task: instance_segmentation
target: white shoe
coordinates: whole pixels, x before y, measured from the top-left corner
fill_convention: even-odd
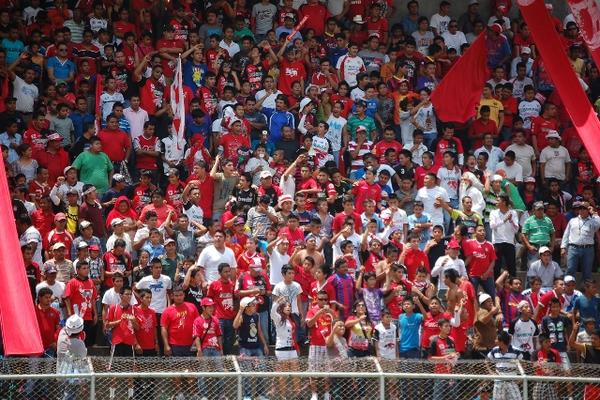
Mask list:
[[[178,393],[175,398],[175,400],[186,400],[186,399],[183,393]]]
[[[324,393],[323,398],[323,400],[331,400],[331,396],[329,392],[325,392],[327,393]]]
[[[318,400],[318,394],[316,393],[312,393],[311,398],[310,400]]]
[[[259,397],[258,395],[258,400],[269,400],[266,396],[262,395],[260,395]]]
[[[253,399],[249,396],[245,396],[244,398],[243,396],[243,400],[251,400]]]
[[[205,396],[200,399],[201,400],[207,400],[209,399]]]

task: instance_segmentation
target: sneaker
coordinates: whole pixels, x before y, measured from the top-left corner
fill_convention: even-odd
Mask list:
[[[323,400],[331,400],[331,396],[329,392],[325,392],[327,393],[324,393],[323,398]]]
[[[183,393],[178,393],[175,398],[175,400],[186,400],[186,399]]]
[[[318,394],[316,393],[312,393],[311,398],[310,400],[318,400]]]
[[[207,400],[209,399],[205,396],[200,399],[201,400]]]
[[[258,395],[258,400],[269,400],[266,396],[262,395],[260,395],[259,397]]]
[[[243,400],[251,400],[253,399],[249,396],[245,396],[244,395]]]

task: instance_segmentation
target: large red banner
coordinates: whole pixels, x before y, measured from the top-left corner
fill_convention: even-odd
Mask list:
[[[543,0],[518,0],[521,13],[527,23],[546,68],[551,77],[557,91],[581,139],[589,153],[596,168],[600,168],[600,141],[598,137],[600,130],[600,123],[568,59],[563,47],[559,45],[561,40],[546,9]]]
[[[43,353],[43,345],[41,339],[36,315],[33,302],[30,293],[16,227],[14,220],[12,205],[3,158],[0,154],[0,214],[2,218],[0,229],[0,272],[1,277],[0,282],[0,321],[5,355],[39,355]]]
[[[582,36],[596,65],[600,68],[600,6],[596,0],[567,0],[576,22],[579,27]]]

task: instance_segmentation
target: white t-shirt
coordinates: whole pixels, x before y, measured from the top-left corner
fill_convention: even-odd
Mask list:
[[[513,151],[516,157],[515,160],[522,168],[522,175],[525,177],[532,176],[532,163],[535,159],[535,152],[532,146],[526,144],[522,145],[518,145],[513,143],[505,149],[508,151]]]
[[[381,321],[375,327],[375,337],[377,340],[377,347],[379,351],[380,356],[384,359],[396,359],[397,333],[397,326],[394,322],[390,324],[389,328],[385,327]]]
[[[227,263],[232,268],[237,268],[237,262],[233,251],[229,248],[225,247],[224,251],[222,252],[216,249],[213,244],[203,249],[198,258],[196,265],[204,268],[205,279],[209,282],[219,279],[218,265],[222,263]]]
[[[450,16],[443,16],[438,13],[436,13],[431,17],[430,21],[430,25],[432,29],[437,29],[437,34],[440,35],[444,34],[448,30],[448,26],[451,19]]]
[[[346,240],[350,240],[353,243],[354,247],[353,255],[356,260],[359,260],[359,256],[358,251],[360,248],[361,240],[361,236],[360,236],[354,232],[353,234],[346,238],[342,235],[339,236],[335,243],[333,243],[333,260],[336,260],[343,255],[340,246],[341,243]]]
[[[523,100],[519,103],[518,108],[518,112],[519,116],[523,119],[524,123],[524,129],[531,129],[532,118],[538,117],[541,111],[541,104],[535,99],[531,101]]]
[[[425,187],[418,190],[416,195],[415,200],[422,201],[424,206],[424,211],[430,215],[433,225],[443,225],[444,218],[443,215],[443,208],[439,207],[439,208],[434,207],[434,203],[437,196],[441,196],[442,200],[446,202],[450,201],[447,191],[439,186],[436,186],[430,189]]]
[[[269,259],[270,263],[269,278],[271,285],[275,285],[283,281],[283,277],[281,271],[282,266],[289,262],[290,258],[288,253],[281,254],[277,249],[278,248],[273,248],[272,252]]]
[[[110,305],[120,304],[121,301],[119,293],[115,292],[114,288],[111,288],[105,292],[102,298],[102,304],[105,305],[112,306]],[[134,306],[138,303],[136,298],[135,296],[131,296],[130,305]]]
[[[278,90],[275,91],[275,92],[270,95],[264,100],[262,104],[262,108],[273,109],[275,109],[275,103],[276,99],[279,94],[283,93]],[[263,98],[267,94],[266,90],[262,89],[263,90],[258,91],[255,96],[256,101],[258,101]]]
[[[431,272],[431,277],[439,277],[438,283],[439,289],[447,289],[447,287],[444,283],[444,272],[449,269],[455,269],[461,277],[467,277],[467,274],[464,261],[459,258],[453,259],[449,256],[445,255],[447,256],[440,257],[436,262],[434,267]]]
[[[13,93],[16,100],[16,110],[22,112],[29,113],[33,112],[34,103],[37,99],[39,94],[38,88],[33,84],[28,84],[22,79],[16,74],[13,83]]]
[[[570,156],[566,148],[562,146],[554,148],[547,146],[540,152],[540,163],[545,163],[544,178],[555,178],[559,180],[564,180],[566,177],[566,163],[571,161]]]
[[[170,277],[161,274],[159,278],[155,279],[150,275],[142,278],[136,285],[136,289],[149,289],[152,293],[152,298],[150,306],[156,313],[161,314],[167,306],[167,291],[172,289],[172,282]]]
[[[352,87],[356,86],[357,82],[356,77],[360,72],[365,70],[365,66],[362,58],[358,56],[352,57],[347,54],[340,57],[337,62],[336,69],[341,72],[343,79]]]
[[[496,165],[495,171],[502,170],[506,172],[506,178],[510,180],[514,179],[517,182],[523,182],[523,170],[521,165],[515,161],[512,166],[509,166],[503,161]]]
[[[332,147],[332,151],[335,153],[341,149],[342,141],[343,127],[347,124],[347,120],[341,116],[336,118],[331,114],[327,121],[328,126],[329,124],[329,129],[325,136],[326,138],[330,140]]]
[[[203,212],[202,208],[198,205],[194,204],[190,201],[189,201],[184,204],[183,208],[183,212],[188,218],[190,222],[195,222],[201,224],[203,223]]]
[[[533,82],[531,78],[527,77],[526,76],[523,80],[519,80],[519,79],[515,77],[515,78],[511,79],[510,82],[513,86],[512,96],[515,98],[519,99],[523,98],[524,93],[524,89],[526,85],[532,85],[533,87]]]
[[[43,265],[42,254],[42,238],[40,233],[34,226],[30,226],[20,237],[20,245],[23,246],[34,242],[37,244],[35,252],[32,258],[37,264],[41,266]]]
[[[441,188],[445,189],[450,199],[458,199],[458,190],[462,174],[458,166],[450,170],[445,167],[443,167],[438,170],[437,176],[439,180],[439,184]]]
[[[297,298],[302,292],[302,288],[299,283],[294,281],[288,285],[282,281],[275,285],[272,292],[272,296],[283,297],[291,304],[292,313],[299,315],[300,314],[298,309]]]
[[[461,55],[461,46],[467,43],[466,37],[462,31],[458,31],[454,34],[452,34],[448,31],[441,34],[448,49],[452,48],[456,49],[458,54]]]

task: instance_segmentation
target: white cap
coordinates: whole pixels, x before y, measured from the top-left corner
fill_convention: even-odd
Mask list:
[[[75,314],[76,315],[72,315],[66,320],[64,329],[66,333],[70,336],[71,335],[80,333],[83,330],[84,326],[84,321],[80,316]]]
[[[541,246],[538,251],[539,256],[540,255],[543,254],[547,252],[551,252],[552,251],[548,248],[550,247],[545,246]]]
[[[300,101],[299,110],[302,111],[308,104],[312,102],[313,101],[309,98],[305,97]]]
[[[273,175],[270,170],[265,170],[261,172],[259,176],[261,178],[259,179],[264,179],[272,177]]]
[[[482,305],[485,301],[490,300],[492,299],[490,295],[486,293],[481,293],[478,298],[479,304]]]
[[[570,275],[566,275],[564,278],[564,282],[567,283],[574,282],[576,281],[574,277]]]
[[[355,23],[360,24],[364,24],[366,21],[363,20],[362,15],[357,15],[355,16],[354,16],[352,21]]]
[[[124,222],[124,220],[120,218],[116,217],[118,218],[114,218],[111,222],[111,226],[115,226]]]
[[[556,130],[549,130],[547,134],[546,135],[546,139],[555,138],[560,140],[562,138]]]
[[[522,47],[520,53],[523,54],[531,54],[531,49],[532,48],[524,46],[526,47]]]
[[[241,299],[240,304],[241,307],[246,307],[253,302],[257,300],[256,299],[255,297],[245,297]]]

